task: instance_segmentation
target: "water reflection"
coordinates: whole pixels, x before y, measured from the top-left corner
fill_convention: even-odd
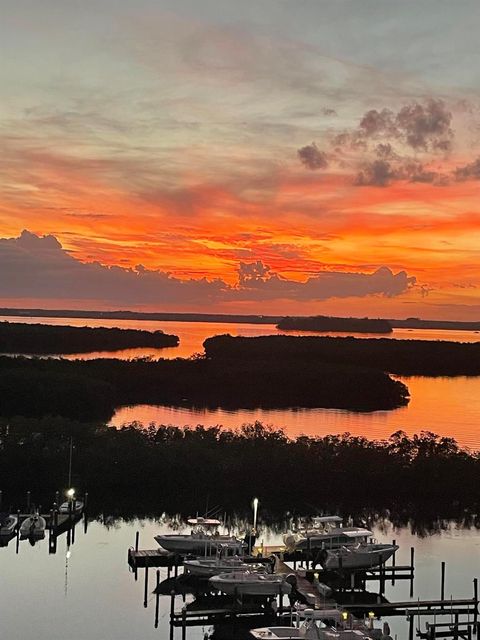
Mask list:
[[[158,629],[154,629],[156,572],[150,571],[147,593],[147,609],[144,608],[144,582],[142,573],[136,583],[129,571],[126,560],[126,550],[135,543],[135,531],[140,531],[140,548],[155,548],[154,534],[183,529],[183,517],[166,515],[156,520],[127,519],[98,514],[91,518],[86,536],[80,522],[77,526],[74,543],[69,544],[65,534],[58,537],[56,554],[49,554],[47,540],[41,541],[33,547],[23,544],[17,556],[13,545],[0,549],[1,579],[0,617],[2,630],[6,637],[19,640],[30,636],[33,627],[38,640],[60,640],[68,636],[71,640],[85,640],[85,638],[126,640],[137,639],[169,638],[169,597],[159,598]],[[400,546],[397,557],[397,564],[408,564],[411,545],[416,547],[416,569],[414,603],[416,598],[436,598],[440,591],[440,562],[447,562],[445,597],[471,597],[472,581],[480,566],[480,539],[477,516],[461,518],[457,521],[431,521],[424,526],[435,534],[419,538],[412,530],[412,526],[398,526],[399,521],[383,514],[374,526],[374,534],[380,542],[391,542],[394,537]],[[278,544],[289,521],[271,523],[259,521],[259,538],[266,545]],[[390,600],[409,600],[408,582],[398,582],[394,587],[387,582],[385,596]],[[188,629],[188,640],[203,640],[205,632],[219,638],[224,630],[206,627]],[[397,633],[399,639],[407,637],[404,618],[389,619],[393,633]],[[232,518],[232,525],[240,530],[248,525],[249,517]],[[161,567],[159,575],[160,583],[167,579],[168,570]],[[182,597],[178,596],[178,608],[182,607]],[[175,639],[180,638],[180,630],[176,630]],[[375,592],[373,582],[368,591]]]

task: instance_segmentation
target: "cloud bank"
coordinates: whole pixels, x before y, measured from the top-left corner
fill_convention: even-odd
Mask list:
[[[103,265],[97,262],[82,263],[67,252],[53,235],[40,236],[24,230],[18,238],[0,239],[0,298],[44,300],[53,301],[84,300],[125,306],[150,305],[161,309],[163,304],[204,308],[209,304],[272,300],[317,301],[332,298],[361,297],[373,295],[391,297],[400,295],[415,283],[415,278],[407,275],[404,270],[394,274],[388,267],[382,266],[372,273],[349,273],[338,271],[322,271],[301,282],[289,280],[272,271],[269,266],[260,261],[250,263],[240,262],[238,269],[238,282],[232,286],[220,279],[209,280],[205,278],[182,280],[162,271],[147,269],[141,265],[131,268]]]

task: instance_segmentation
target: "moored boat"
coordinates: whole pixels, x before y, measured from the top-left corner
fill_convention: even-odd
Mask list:
[[[31,538],[32,539],[41,539],[45,537],[46,521],[41,515],[37,514],[32,514],[23,520],[20,526],[20,535],[21,539]]]
[[[291,584],[287,581],[283,575],[242,571],[240,572],[234,572],[224,573],[211,577],[209,581],[212,587],[228,595],[236,594],[245,594],[257,596],[272,596],[280,594],[289,594],[292,588]]]
[[[354,546],[344,546],[337,549],[324,550],[324,558],[320,557],[320,561],[324,569],[331,570],[335,570],[340,568],[353,569],[369,568],[378,566],[382,564],[392,556],[398,548],[398,545],[389,544],[367,543]]]
[[[18,516],[5,513],[0,513],[0,537],[6,538],[14,535],[18,522]]]
[[[192,575],[207,578],[223,573],[250,571],[261,572],[266,570],[262,564],[254,563],[246,563],[238,556],[227,558],[202,558],[191,560],[184,560],[183,565],[186,571]]]
[[[190,534],[160,534],[154,537],[158,544],[168,551],[180,554],[195,554],[210,555],[215,554],[220,546],[228,549],[232,552],[241,554],[244,550],[245,546],[244,542],[233,536],[220,534],[216,528],[221,524],[217,519],[192,518],[187,521],[192,527]]]
[[[59,505],[58,512],[62,514],[68,514],[72,513],[74,515],[80,515],[84,508],[84,503],[80,500],[68,500]]]
[[[284,536],[284,542],[287,548],[299,550],[306,550],[322,548],[329,549],[335,549],[344,546],[352,546],[361,543],[367,543],[369,537],[373,536],[373,532],[363,527],[342,526],[342,518],[338,516],[325,516],[313,518],[313,526],[300,529]]]

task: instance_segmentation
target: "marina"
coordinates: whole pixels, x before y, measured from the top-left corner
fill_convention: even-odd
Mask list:
[[[138,570],[144,568],[144,607],[147,607],[150,588],[149,567],[168,566],[167,587],[162,588],[159,568],[156,572],[155,600],[157,613],[161,594],[170,595],[170,639],[175,640],[175,629],[181,630],[181,640],[188,638],[187,629],[209,625],[245,629],[259,629],[250,633],[253,638],[306,637],[295,632],[279,631],[283,635],[275,636],[275,629],[294,629],[293,621],[307,608],[316,619],[332,623],[337,618],[335,631],[318,631],[327,634],[310,637],[350,637],[352,631],[358,632],[351,637],[388,638],[373,621],[393,616],[404,618],[409,640],[415,638],[470,638],[478,632],[478,580],[474,578],[472,595],[468,598],[445,598],[445,562],[441,564],[440,598],[413,600],[414,568],[414,547],[410,551],[411,565],[396,564],[394,559],[398,546],[394,543],[395,551],[390,562],[366,569],[342,567],[334,571],[312,568],[312,554],[308,551],[290,551],[285,547],[254,547],[252,556],[242,559],[247,562],[263,563],[265,568],[272,571],[271,584],[277,575],[277,589],[249,593],[242,588],[245,583],[245,574],[225,574],[225,579],[217,576],[206,583],[183,571],[185,557],[168,553],[138,550],[139,536],[137,531],[135,548],[129,548],[128,561],[136,579]],[[385,597],[387,580],[393,585],[407,579],[410,586],[410,600],[395,600]],[[372,582],[378,584],[378,592],[369,592],[366,587]],[[266,579],[259,574],[255,579],[261,581]],[[223,595],[211,591],[212,586],[215,591],[223,591]],[[182,603],[179,609],[177,601],[180,596]],[[158,627],[158,614],[153,625]],[[282,588],[282,584],[288,585],[288,589]],[[186,601],[187,593],[192,599]]]

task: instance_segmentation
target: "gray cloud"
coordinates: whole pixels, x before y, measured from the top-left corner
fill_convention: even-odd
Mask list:
[[[89,302],[96,301],[106,304],[127,306],[144,305],[188,305],[192,308],[201,308],[218,303],[283,299],[292,301],[323,300],[330,298],[361,297],[372,295],[395,296],[401,294],[414,284],[415,278],[408,276],[403,270],[396,274],[386,267],[382,267],[373,273],[348,273],[341,271],[322,271],[301,282],[287,279],[271,271],[270,267],[259,260],[250,263],[240,262],[238,270],[238,284],[230,285],[220,279],[209,280],[205,278],[181,280],[166,272],[148,269],[140,264],[133,269],[116,266],[107,267],[97,262],[82,263],[65,250],[54,236],[39,236],[24,230],[18,238],[0,239],[0,297],[4,299],[29,299],[55,301],[84,300]]]
[[[462,181],[474,179],[480,179],[480,156],[477,159],[470,163],[461,167],[457,167],[454,173],[456,180]]]
[[[329,165],[327,154],[318,148],[315,142],[312,143],[301,148],[297,151],[300,160],[305,166],[311,170],[326,169]]]
[[[442,186],[448,183],[448,176],[435,171],[430,171],[425,169],[422,163],[406,158],[402,158],[398,156],[391,151],[390,145],[378,145],[383,147],[379,152],[379,158],[365,164],[363,168],[357,175],[354,183],[358,186],[375,186],[384,187],[397,180],[404,180],[412,182],[427,183]]]

